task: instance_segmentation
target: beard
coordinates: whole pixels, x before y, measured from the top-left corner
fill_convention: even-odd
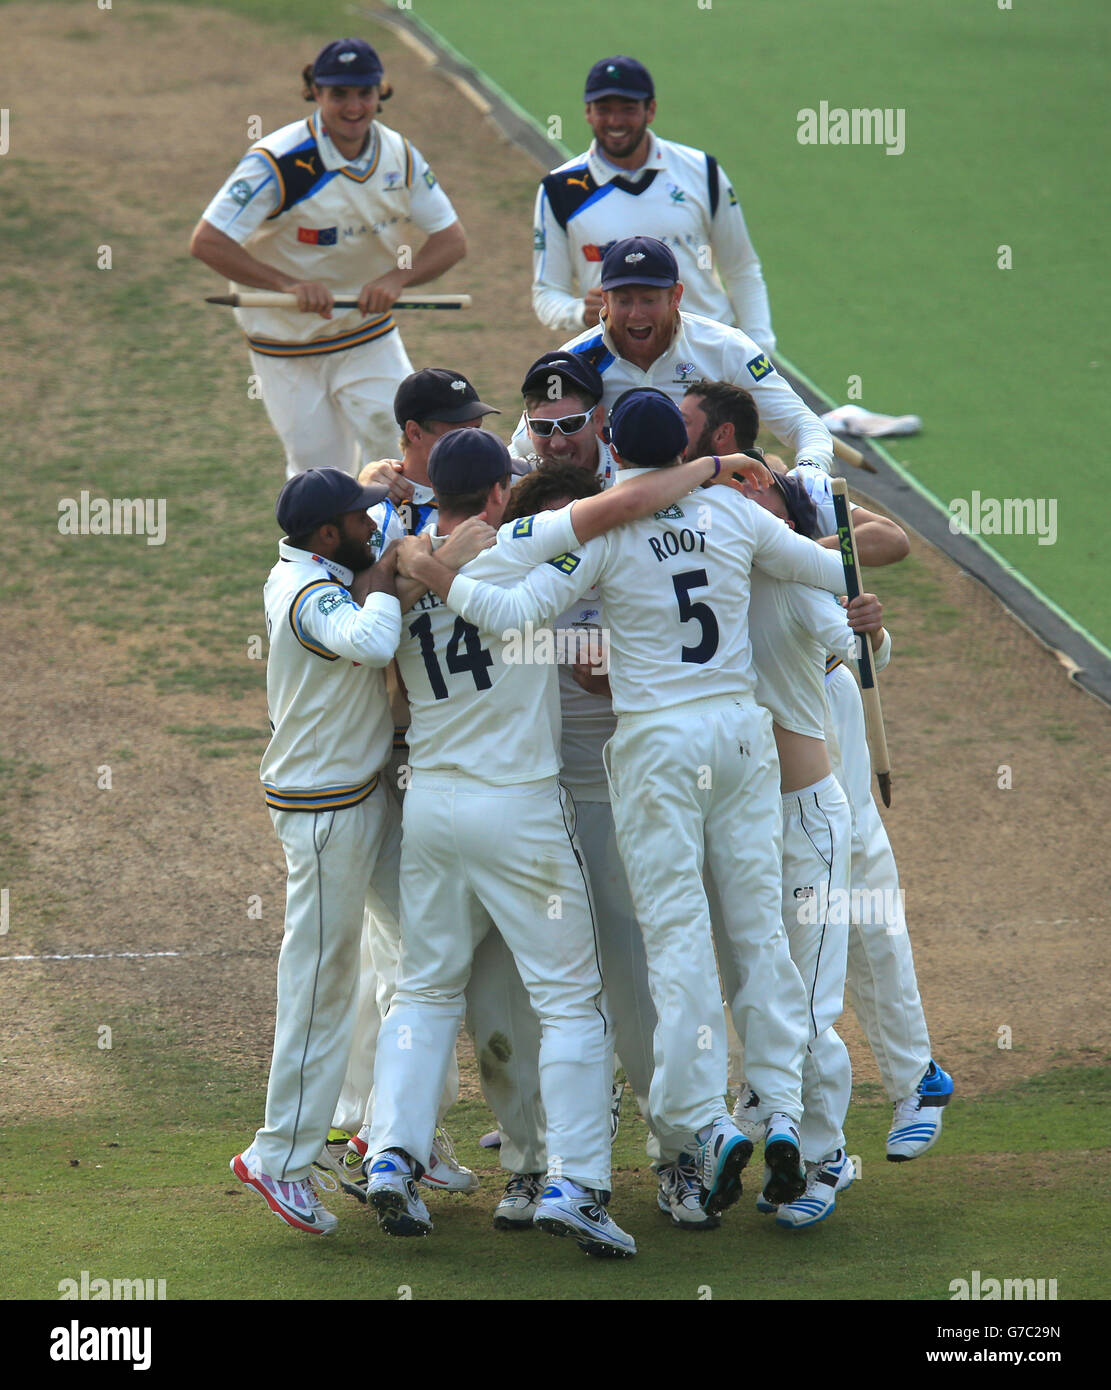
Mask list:
[[[341,541],[335,553],[331,558],[337,563],[345,567],[354,573],[358,573],[368,568],[375,562],[375,558],[365,544],[345,536]]]
[[[714,449],[712,441],[712,430],[706,426],[696,441],[688,447],[684,455],[684,461],[693,461],[701,457],[710,457],[714,455]]]

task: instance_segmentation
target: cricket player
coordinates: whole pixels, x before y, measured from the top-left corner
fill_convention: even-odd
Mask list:
[[[384,1230],[396,1236],[426,1235],[433,1226],[416,1187],[435,1127],[436,1103],[461,1019],[473,952],[492,919],[512,953],[541,1024],[540,1084],[546,1118],[547,1181],[536,1205],[534,1224],[557,1235],[572,1235],[587,1252],[612,1256],[634,1255],[636,1243],[609,1217],[609,1107],[611,1062],[590,890],[574,834],[574,804],[557,782],[559,718],[555,668],[509,651],[514,633],[479,631],[429,594],[407,621],[397,656],[412,708],[410,739],[411,782],[405,799],[402,865],[402,952],[398,986],[382,1029],[375,1063],[375,1105],[366,1170],[369,1196]],[[708,458],[641,481],[635,488],[576,501],[566,510],[516,521],[472,570],[497,582],[546,557],[572,571],[578,563],[570,549],[622,521],[666,507],[721,469]],[[437,531],[402,541],[401,554],[430,561],[434,542],[468,515],[499,519],[510,496],[511,460],[503,443],[484,431],[457,431],[436,442],[428,466],[439,504]]]
[[[288,124],[252,145],[206,209],[192,236],[190,252],[238,287],[295,293],[297,309],[237,309],[269,418],[285,449],[288,476],[310,467],[340,466],[355,474],[363,462],[387,455],[393,447],[391,409],[397,385],[412,369],[390,310],[403,289],[435,279],[464,256],[467,241],[454,209],[422,155],[402,135],[376,120],[381,104],[391,95],[378,54],[364,40],[349,37],[327,44],[303,75],[305,99],[316,107],[308,119]],[[358,307],[333,313],[333,300],[339,292],[357,293]]]
[[[587,547],[562,566],[542,565],[514,587],[500,588],[463,574],[437,573],[433,556],[415,573],[482,633],[550,619],[575,591],[596,583],[610,633],[611,686],[618,727],[604,750],[617,836],[643,934],[658,1021],[650,1105],[654,1119],[681,1149],[696,1153],[702,1208],[715,1216],[740,1196],[740,1174],[753,1149],[726,1111],[727,1047],[702,868],[708,860],[721,893],[726,933],[741,985],[730,1002],[737,1030],[746,1040],[771,1112],[766,1130],[764,1196],[777,1205],[797,1199],[806,1188],[800,1159],[801,1071],[807,1034],[805,994],[781,922],[781,820],[778,767],[769,713],[756,705],[747,620],[749,570],[755,561],[775,576],[839,591],[844,583],[839,559],[781,526],[745,499],[714,488],[705,501],[686,498]],[[634,390],[619,399],[610,416],[612,447],[623,469],[614,492],[677,464],[688,440],[679,408],[659,391]]]
[[[354,1020],[359,941],[367,892],[377,873],[390,894],[391,860],[394,882],[399,848],[397,807],[379,774],[388,754],[392,728],[382,672],[397,646],[402,617],[395,585],[395,554],[373,566],[367,600],[360,608],[349,591],[357,572],[369,570],[375,558],[369,543],[374,527],[366,509],[382,500],[385,490],[364,488],[339,469],[313,469],[291,478],[278,497],[276,516],[286,536],[263,593],[271,646],[267,669],[267,699],[273,734],[260,768],[266,800],[289,865],[285,930],[279,959],[277,1017],[264,1123],[250,1147],[231,1161],[232,1173],[263,1196],[271,1210],[295,1229],[329,1235],[338,1223],[319,1200],[310,1177],[340,1091]]]
[[[610,411],[618,397],[630,388],[654,387],[678,403],[695,380],[722,380],[745,386],[753,394],[762,421],[795,455],[796,464],[808,463],[829,472],[833,455],[833,437],[776,370],[769,354],[741,330],[679,309],[686,290],[680,280],[677,260],[670,247],[654,237],[636,236],[615,243],[606,253],[601,270],[602,321],[563,345],[563,350],[578,353],[596,367],[604,383],[602,403]],[[513,450],[520,455],[529,452],[523,419],[514,434]]]
[[[940,1135],[943,1109],[954,1090],[952,1078],[933,1059],[916,977],[895,861],[883,822],[871,792],[871,768],[859,688],[847,665],[831,653],[825,681],[829,719],[824,732],[834,772],[849,801],[853,816],[851,904],[853,912],[848,951],[847,994],[875,1057],[894,1110],[887,1141],[887,1159],[897,1162],[910,1160],[929,1150]],[[688,432],[687,458],[733,451],[755,437],[760,424],[752,395],[726,381],[694,382],[680,405]],[[880,566],[901,561],[909,552],[908,536],[894,521],[853,504],[852,516],[862,566]],[[796,471],[817,511],[818,544],[837,550],[838,546],[830,477],[820,469],[805,467]],[[890,633],[873,656],[877,670],[883,670],[891,656]],[[746,1099],[742,1096],[734,1115],[743,1114]]]
[[[585,83],[586,120],[595,135],[589,149],[546,175],[537,193],[533,230],[534,259],[533,308],[545,327],[567,334],[597,325],[602,307],[599,273],[604,256],[614,243],[634,232],[659,239],[672,249],[678,262],[689,312],[739,328],[765,352],[775,351],[768,296],[761,268],[732,184],[713,156],[696,149],[659,138],[649,129],[656,115],[655,87],[649,71],[633,57],[617,56],[595,62]]]

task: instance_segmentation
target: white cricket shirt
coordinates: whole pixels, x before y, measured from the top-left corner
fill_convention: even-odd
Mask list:
[[[264,585],[264,601],[270,646],[267,667],[267,699],[272,736],[259,768],[269,807],[288,810],[328,810],[356,804],[371,792],[391,750],[393,727],[382,671],[394,654],[401,629],[401,612],[396,596],[371,593],[361,609],[345,587],[355,577],[347,568],[281,541],[280,558]]]
[[[479,629],[428,592],[404,617],[397,659],[410,704],[409,763],[416,770],[461,772],[496,785],[513,785],[559,774],[560,710],[555,668],[550,659],[536,661],[539,651],[519,628],[516,635],[504,631],[513,625]],[[508,523],[499,530],[497,544],[474,559],[460,571],[495,588],[576,545],[569,507]]]
[[[357,293],[365,283],[397,268],[399,247],[413,244],[415,231],[430,235],[455,223],[456,213],[423,157],[403,136],[377,121],[371,123],[366,151],[358,160],[349,163],[327,136],[318,109],[306,120],[295,121],[266,137],[249,150],[202,215],[206,221],[266,263],[299,280],[318,280],[335,292]],[[251,309],[235,311],[252,349],[268,356],[299,356],[338,351],[376,339],[396,326],[391,313],[364,316],[356,309],[335,311],[331,320],[293,310]]]
[[[734,189],[714,158],[695,148],[660,139],[650,132],[647,163],[632,172],[610,164],[592,143],[589,150],[555,169],[540,184],[534,210],[533,237],[534,257],[533,306],[539,320],[552,331],[571,332],[584,327],[584,293],[600,285],[602,261],[611,244],[630,235],[650,236],[666,243],[675,254],[684,288],[684,304],[693,313],[740,327],[768,353],[776,348],[766,286]]]
[[[539,566],[513,588],[500,588],[460,573],[452,586],[448,602],[464,617],[483,628],[515,627],[548,620],[593,583],[599,588],[610,636],[610,681],[616,714],[651,711],[718,695],[754,697],[755,681],[748,630],[749,572],[755,563],[775,577],[813,584],[837,593],[844,585],[840,556],[791,531],[765,510],[730,488],[716,487],[697,492],[650,518],[624,525],[551,563]],[[616,486],[649,470],[626,469],[619,476]]]

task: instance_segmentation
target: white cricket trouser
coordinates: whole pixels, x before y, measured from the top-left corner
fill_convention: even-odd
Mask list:
[[[813,786],[783,796],[783,921],[793,958],[807,992],[809,1039],[803,1069],[803,1116],[799,1127],[803,1159],[816,1163],[844,1146],[843,1126],[851,1098],[852,1079],[849,1052],[834,1026],[843,1009],[849,930],[848,896],[850,884],[851,811],[843,791],[832,775]]]
[[[913,1094],[929,1066],[931,1047],[906,926],[896,864],[884,824],[871,793],[871,767],[860,694],[851,672],[844,665],[833,670],[826,688],[831,721],[826,733],[834,773],[846,794],[853,817],[851,872],[852,927],[849,939],[846,992],[875,1057],[884,1086],[892,1102]]]
[[[610,1185],[609,1107],[612,1064],[589,886],[574,833],[574,805],[553,778],[522,785],[497,787],[466,776],[415,770],[405,798],[401,877],[401,957],[398,986],[380,1034],[375,1066],[375,1099],[369,1150],[399,1149],[420,1161],[430,1151],[439,1097],[460,1022],[476,947],[494,922],[512,953],[541,1025],[540,1087],[547,1119],[547,1171],[605,1191]]]
[[[355,1024],[344,1082],[332,1121],[333,1128],[353,1133],[370,1121],[373,1104],[373,1073],[378,1034],[396,987],[400,940],[399,874],[400,870],[401,815],[399,807],[396,816],[396,831],[383,846],[367,898],[360,948],[359,983]],[[459,1098],[459,1078],[457,1061],[454,1051],[439,1108],[440,1121]],[[396,793],[397,775],[388,768],[383,774],[387,796],[402,800],[405,792]]]
[[[689,1144],[693,1134],[726,1112],[728,1046],[702,865],[708,859],[721,897],[724,932],[739,985],[729,1002],[738,1034],[746,1041],[748,1080],[772,1109],[801,1118],[801,1074],[807,1034],[805,992],[790,955],[781,917],[781,820],[778,761],[769,712],[740,697],[723,697],[635,715],[621,715],[605,753],[617,837],[644,940],[651,991],[657,1012],[650,1108],[666,1158]]]
[[[544,1172],[544,1113],[540,1098],[538,1063],[540,1029],[511,955],[496,932],[490,932],[476,951],[473,971],[467,991],[467,1025],[474,1038],[484,1094],[495,1114],[502,1137],[500,1163],[509,1172]],[[577,834],[587,865],[597,920],[597,934],[612,1040],[643,1114],[650,1120],[649,1095],[654,1065],[653,1040],[657,1017],[650,990],[644,945],[617,844],[610,802],[576,800]],[[659,1157],[659,1146],[651,1136],[648,1143],[650,1157]]]
[[[265,1125],[256,1133],[255,1148],[263,1171],[281,1182],[306,1177],[325,1140],[343,1082],[355,1021],[361,927],[368,888],[384,845],[388,857],[397,833],[397,809],[382,783],[356,807],[326,812],[269,812],[286,855],[288,875],[284,934],[278,962],[275,1039],[266,1100]]]
[[[399,430],[393,415],[393,399],[400,381],[413,370],[397,329],[374,341],[342,351],[311,356],[285,358],[250,352],[253,371],[258,377],[267,414],[286,451],[287,478],[314,467],[336,467],[356,475],[364,463],[395,454]]]

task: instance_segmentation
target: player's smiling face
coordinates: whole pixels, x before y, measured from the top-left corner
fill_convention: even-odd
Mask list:
[[[353,511],[342,516],[339,543],[330,558],[356,573],[369,567],[375,561],[370,541],[377,528],[375,522],[366,511]]]
[[[554,429],[546,439],[530,428],[529,435],[533,450],[544,461],[570,462],[591,472],[596,470],[598,463],[597,441],[604,421],[598,418],[600,413],[576,395],[569,393],[559,399],[543,402],[527,411],[528,418],[544,420],[561,420],[573,424],[569,417],[580,413],[587,417],[582,427],[573,433],[565,435],[561,429]]]
[[[648,127],[654,118],[656,107],[655,101],[641,101],[613,96],[586,103],[586,119],[592,129],[599,148],[606,157],[629,168],[639,167],[647,156],[648,142]]]
[[[605,324],[615,345],[622,356],[644,370],[667,351],[674,335],[677,311],[682,294],[682,284],[670,288],[639,285],[622,286],[610,291],[603,291]]]
[[[372,87],[332,86],[315,87],[314,91],[326,131],[336,146],[346,158],[355,158],[360,154],[366,142],[369,126],[377,114],[379,102],[379,89],[377,85]]]

